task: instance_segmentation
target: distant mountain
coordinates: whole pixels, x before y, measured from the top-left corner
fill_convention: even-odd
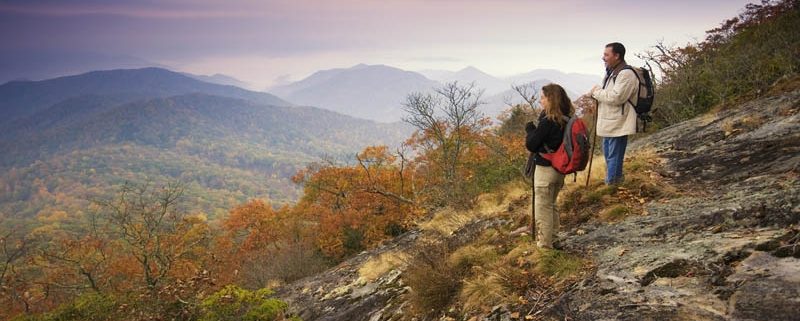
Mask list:
[[[392,122],[401,120],[402,116],[401,105],[409,93],[417,91],[428,91],[437,86],[438,83],[425,77],[421,74],[383,65],[370,65],[361,64],[348,68],[342,68],[319,71],[302,80],[286,85],[270,88],[271,93],[297,104],[321,107],[352,116],[383,122]]]
[[[462,83],[466,83],[475,82],[477,87],[485,90],[485,95],[493,95],[510,89],[511,84],[509,82],[486,73],[472,66],[470,66],[455,72],[430,70],[424,73],[428,78],[444,83],[455,81]]]
[[[224,85],[234,86],[242,88],[249,88],[250,84],[230,76],[218,73],[211,75],[199,75],[188,73],[181,73],[189,77],[202,81],[215,84]]]
[[[118,144],[127,142],[168,149],[184,139],[209,142],[229,140],[240,147],[250,144],[253,150],[268,148],[270,153],[280,152],[302,156],[300,160],[308,160],[326,155],[341,155],[356,151],[370,143],[396,144],[404,138],[401,134],[409,134],[402,124],[387,125],[350,117],[316,107],[283,107],[264,105],[245,100],[202,94],[188,94],[174,97],[149,99],[116,105],[112,104],[119,99],[100,96],[85,96],[68,99],[5,129],[7,133],[0,145],[6,153],[0,157],[0,164],[22,164],[54,154],[106,144]],[[233,157],[245,157],[248,153],[243,151]],[[230,149],[232,145],[222,145],[221,148]]]
[[[301,187],[291,182],[291,176],[310,162],[326,159],[351,162],[355,153],[370,145],[396,146],[411,134],[413,128],[403,123],[382,124],[341,114],[321,108],[292,106],[273,95],[202,82],[180,74],[161,69],[98,72],[37,82],[13,82],[0,86],[0,104],[3,121],[0,125],[0,206],[0,212],[26,218],[48,210],[85,211],[89,199],[111,196],[124,181],[161,183],[177,179],[186,183],[192,211],[199,211],[212,216],[223,214],[234,206],[252,198],[270,199],[276,205],[297,201]]]
[[[165,97],[197,92],[227,97],[240,98],[268,105],[287,106],[291,104],[277,97],[266,93],[250,91],[232,86],[221,85],[200,81],[179,73],[159,68],[144,68],[140,69],[125,69],[87,72],[83,74],[39,81],[12,81],[0,86],[0,125],[38,112],[66,99],[86,95],[94,95],[123,97],[129,101],[145,98]]]
[[[0,84],[10,81],[23,79],[36,80],[49,79],[66,75],[73,75],[95,70],[122,69],[131,69],[151,67],[168,68],[166,66],[140,58],[128,55],[119,55],[80,51],[46,50],[39,49],[34,50],[0,49]]]
[[[415,72],[417,72],[428,78],[432,80],[438,80],[445,79],[450,76],[456,73],[454,71],[438,69],[425,69],[423,70],[419,70]]]
[[[575,100],[580,95],[586,92],[595,84],[600,84],[601,78],[597,76],[575,73],[566,73],[552,69],[539,69],[505,78],[497,78],[471,66],[455,72],[443,70],[424,70],[419,72],[430,78],[442,82],[449,82],[454,80],[464,83],[475,81],[479,88],[486,89],[483,98],[485,105],[480,106],[485,115],[494,118],[498,116],[502,111],[509,108],[508,104],[523,103],[522,98],[511,87],[515,85],[520,85],[533,82],[538,93],[541,87],[549,83],[557,83],[563,86],[571,99]]]
[[[510,105],[526,103],[525,102],[522,96],[513,89],[509,89],[494,95],[486,96],[483,100],[486,105],[481,106],[481,110],[488,116],[492,117],[493,119],[500,115],[501,112],[510,108]],[[536,79],[531,82],[534,84],[535,92],[538,96],[543,86],[554,82],[548,79]],[[569,97],[574,100],[575,94],[568,89],[565,88]],[[519,84],[529,83],[532,81],[527,81],[525,82],[520,82]]]
[[[507,96],[517,101],[517,94],[511,89],[512,85],[519,85],[536,81],[537,90],[546,84],[552,82],[562,85],[573,100],[601,81],[600,76],[575,73],[567,73],[552,69],[539,69],[505,78],[496,77],[471,66],[456,71],[438,70],[423,70],[419,72],[411,72],[388,66],[360,64],[349,68],[332,69],[319,71],[304,79],[293,83],[269,88],[269,92],[297,104],[317,106],[350,115],[385,122],[401,120],[402,115],[400,106],[408,94],[415,91],[427,92],[448,82],[457,81],[463,84],[475,82],[477,87],[485,90],[483,97],[486,104],[480,108],[489,117],[497,117],[501,111],[507,108],[506,101]]]
[[[577,95],[581,95],[589,91],[592,86],[601,83],[602,79],[601,75],[592,75],[576,73],[567,73],[553,69],[537,69],[529,72],[505,78],[505,80],[511,83],[518,84],[541,79],[546,79],[559,84],[572,93],[570,96],[573,100],[577,98]]]

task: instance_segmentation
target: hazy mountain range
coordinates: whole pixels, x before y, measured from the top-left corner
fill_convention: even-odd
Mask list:
[[[400,121],[403,116],[400,106],[410,92],[429,92],[446,81],[475,82],[479,88],[485,88],[482,111],[493,118],[511,101],[522,101],[510,89],[512,84],[533,83],[537,88],[552,81],[564,84],[571,96],[586,90],[594,83],[593,76],[563,73],[552,70],[537,70],[512,77],[498,78],[472,67],[453,72],[437,71],[414,72],[383,65],[361,65],[320,71],[302,80],[270,89],[271,93],[253,91],[240,88],[243,82],[221,74],[206,76],[175,72],[162,68],[121,69],[98,71],[37,81],[11,81],[0,85],[0,184],[0,214],[13,214],[27,217],[53,209],[85,209],[89,198],[107,196],[126,181],[138,182],[180,180],[186,183],[197,210],[212,214],[219,214],[250,198],[267,198],[277,204],[295,201],[301,188],[289,180],[295,172],[310,162],[326,159],[353,160],[352,155],[367,146],[379,144],[396,145],[408,138],[413,129]]]
[[[250,198],[270,199],[277,204],[295,201],[301,188],[290,181],[290,177],[307,163],[324,159],[353,160],[353,154],[371,144],[397,145],[410,135],[412,128],[402,123],[382,124],[314,107],[300,107],[269,94],[200,81],[179,73],[157,68],[100,71],[41,81],[15,81],[0,85],[0,192],[0,213],[27,217],[53,209],[85,209],[88,199],[108,196],[126,181],[135,182],[181,180],[187,184],[187,195],[192,199],[193,211],[202,211],[210,215],[219,214]]]
[[[287,106],[291,104],[271,94],[251,91],[232,86],[221,85],[200,81],[182,74],[159,68],[150,68],[98,71],[40,81],[12,81],[0,86],[0,125],[22,117],[32,115],[68,98],[86,95],[97,95],[114,97],[124,102],[145,98],[164,97],[197,92],[228,97],[245,99],[268,105]]]
[[[345,114],[383,122],[401,121],[402,115],[401,104],[409,92],[428,91],[439,84],[418,73],[382,65],[370,65],[360,64],[349,68],[342,68],[319,71],[306,78],[296,82],[281,86],[270,88],[269,91],[285,99],[301,105],[317,106]]]
[[[521,98],[511,89],[512,85],[535,83],[537,90],[543,85],[553,82],[563,85],[571,98],[575,99],[601,81],[600,76],[572,73],[566,73],[550,69],[539,69],[505,78],[496,77],[470,66],[457,71],[435,70],[425,70],[418,72],[408,71],[384,65],[369,65],[361,64],[348,68],[340,68],[319,71],[299,81],[270,88],[266,90],[288,101],[302,105],[311,105],[333,110],[348,115],[384,122],[390,122],[402,120],[401,106],[409,92],[428,92],[446,82],[457,81],[464,84],[474,82],[478,88],[484,89],[483,99],[486,104],[480,108],[487,116],[495,117],[503,110],[507,108],[507,102],[521,102]]]

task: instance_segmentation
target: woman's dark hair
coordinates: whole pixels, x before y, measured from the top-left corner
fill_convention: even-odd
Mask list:
[[[554,122],[556,122],[562,126],[566,124],[562,116],[572,117],[575,113],[575,109],[564,88],[557,84],[552,83],[542,87],[542,94],[547,97],[548,102],[548,106],[544,106],[545,117]]]
[[[618,42],[614,42],[606,45],[606,47],[610,47],[612,48],[612,52],[619,55],[620,60],[624,60],[625,53],[626,51],[625,46]]]

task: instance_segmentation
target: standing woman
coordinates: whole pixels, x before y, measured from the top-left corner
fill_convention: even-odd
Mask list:
[[[567,122],[566,118],[574,116],[574,107],[564,89],[559,85],[550,83],[541,88],[540,103],[543,109],[539,117],[537,127],[531,122],[526,123],[526,148],[534,154],[535,171],[533,180],[535,196],[534,203],[537,246],[541,248],[548,248],[552,249],[556,239],[559,227],[559,218],[556,208],[556,198],[564,184],[564,175],[558,172],[552,167],[550,162],[542,157],[539,153],[547,153],[556,151],[561,145],[563,138],[563,132]]]

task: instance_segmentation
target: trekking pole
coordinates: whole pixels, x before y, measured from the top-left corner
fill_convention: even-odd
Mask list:
[[[533,165],[531,173],[531,188],[532,192],[531,197],[532,201],[531,222],[531,232],[532,242],[536,243],[536,233],[535,210],[535,184],[534,180],[535,174],[535,165]]]
[[[595,108],[594,113],[594,124],[592,128],[593,134],[593,139],[588,167],[587,174],[586,182],[585,186],[588,187],[590,178],[593,160],[594,151],[597,144],[597,128],[596,130],[598,120],[599,108],[599,103],[596,99],[592,98],[595,104],[594,103]]]

